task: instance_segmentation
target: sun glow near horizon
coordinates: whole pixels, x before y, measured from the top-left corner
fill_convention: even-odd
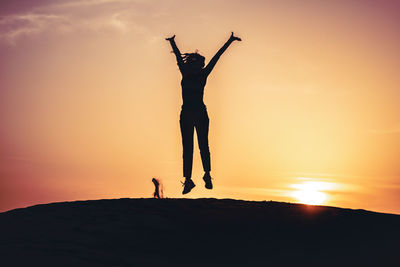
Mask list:
[[[338,189],[338,184],[330,182],[320,181],[309,178],[297,178],[304,181],[300,182],[302,183],[291,184],[289,188],[295,189],[288,194],[300,203],[312,205],[319,205],[326,204],[329,199],[329,191]]]

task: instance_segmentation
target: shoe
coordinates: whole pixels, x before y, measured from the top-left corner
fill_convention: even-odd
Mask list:
[[[214,188],[213,187],[212,181],[211,181],[212,179],[209,173],[205,173],[204,177],[203,175],[203,179],[205,182],[205,188],[210,189]]]
[[[189,178],[190,179],[186,179],[184,183],[181,184],[185,187],[184,188],[182,194],[186,194],[190,192],[195,186],[194,182]]]

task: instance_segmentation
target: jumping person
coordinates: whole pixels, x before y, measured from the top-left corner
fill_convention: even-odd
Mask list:
[[[185,178],[184,187],[182,194],[188,193],[196,186],[191,178],[192,172],[193,150],[193,142],[194,128],[196,128],[198,143],[200,151],[203,167],[205,173],[203,177],[207,189],[213,189],[210,173],[211,169],[210,160],[210,154],[208,142],[209,120],[206,107],[203,101],[204,88],[206,84],[207,77],[211,72],[220,57],[233,41],[241,41],[241,39],[235,36],[233,32],[228,40],[210,61],[205,68],[205,58],[196,52],[181,54],[175,42],[175,35],[166,39],[171,45],[174,53],[176,57],[178,66],[182,76],[181,82],[183,103],[180,115],[180,126],[182,138],[183,150],[183,174]]]

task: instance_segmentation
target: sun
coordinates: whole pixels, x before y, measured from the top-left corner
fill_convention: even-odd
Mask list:
[[[321,183],[319,182],[310,181],[306,181],[300,184],[295,184],[291,186],[296,189],[298,190],[291,192],[291,196],[298,200],[300,203],[314,205],[320,205],[324,203],[328,195],[320,190],[324,189]]]

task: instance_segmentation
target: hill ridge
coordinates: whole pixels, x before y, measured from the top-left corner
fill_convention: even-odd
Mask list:
[[[369,211],[269,201],[247,201],[243,200],[206,198],[198,199],[175,199],[121,198],[116,199],[84,200],[43,204],[8,211],[0,214],[0,250],[2,261],[8,263],[4,266],[22,266],[31,264],[43,266],[187,266],[264,266],[268,263],[272,266],[291,266],[295,265],[320,266],[361,266],[396,266],[398,240],[400,240],[400,216]]]

